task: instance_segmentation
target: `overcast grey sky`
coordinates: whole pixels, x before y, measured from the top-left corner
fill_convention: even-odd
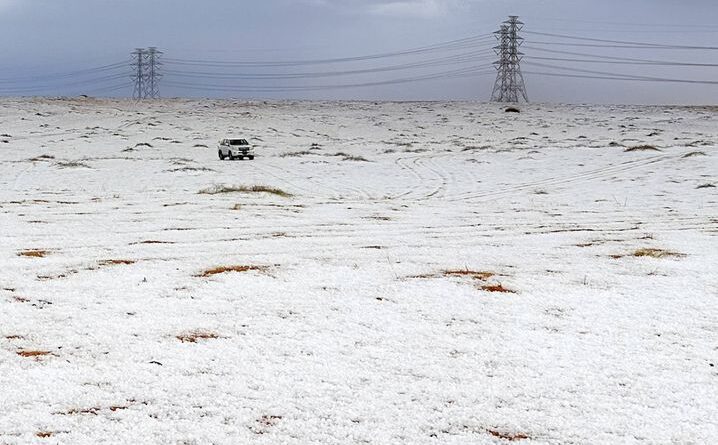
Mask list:
[[[0,95],[10,95],[36,89],[37,94],[74,94],[129,83],[129,66],[81,77],[55,77],[51,75],[127,61],[132,48],[156,46],[165,52],[165,58],[218,61],[323,59],[389,52],[494,32],[509,13],[519,15],[526,24],[525,30],[618,40],[718,47],[718,1],[712,0],[261,0],[0,0]],[[485,54],[470,63],[454,66],[445,64],[421,68],[317,79],[277,80],[204,79],[200,76],[179,78],[168,74],[161,85],[162,96],[201,96],[387,99],[453,99],[488,100],[495,77],[491,74],[410,83],[335,90],[248,93],[192,90],[167,85],[179,81],[185,84],[243,86],[248,84],[282,86],[368,83],[442,73],[459,68],[485,64],[496,58]],[[718,103],[718,85],[701,85],[618,81],[572,78],[553,78],[528,73],[547,70],[522,64],[531,101],[545,102],[658,103]],[[541,48],[617,57],[675,61],[718,63],[718,50],[656,50],[590,47],[552,46],[538,43]],[[590,64],[542,60],[543,63],[604,72],[648,75],[659,77],[718,81],[718,67],[673,67]],[[259,74],[357,70],[419,62],[475,50],[467,47],[459,51],[322,66],[254,69]],[[249,71],[235,67],[178,66],[168,63],[165,70],[235,74]],[[527,46],[537,47],[532,42],[555,42],[557,38],[526,33]],[[525,49],[526,56],[584,58]],[[477,48],[489,49],[490,41],[477,41]],[[91,79],[89,84],[75,85],[73,79]],[[112,94],[130,95],[130,87]]]

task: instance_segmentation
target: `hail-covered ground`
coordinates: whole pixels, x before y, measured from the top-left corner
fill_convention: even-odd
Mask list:
[[[0,443],[316,444],[587,444],[706,444],[718,439],[718,108],[526,105],[514,114],[493,103],[248,102],[171,100],[141,103],[87,99],[3,99],[0,103]],[[216,140],[226,137],[245,137],[257,146],[255,161],[219,161]]]

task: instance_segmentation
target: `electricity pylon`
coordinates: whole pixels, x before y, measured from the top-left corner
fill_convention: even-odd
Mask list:
[[[134,52],[131,53],[132,59],[131,65],[135,72],[134,73],[132,78],[134,83],[133,95],[133,99],[140,100],[144,98],[145,88],[144,89],[145,72],[145,50],[141,48],[136,48]]]
[[[518,34],[523,27],[523,23],[518,20],[518,16],[509,16],[509,19],[502,24],[499,31],[495,32],[499,45],[493,48],[500,59],[494,63],[497,69],[497,75],[493,91],[491,100],[499,102],[509,102],[518,103],[521,97],[524,101],[528,102],[528,98],[523,77],[520,68],[520,62],[523,54],[519,50],[523,40]]]
[[[155,99],[160,97],[159,90],[159,79],[162,77],[159,69],[161,66],[160,57],[163,53],[155,47],[151,47],[148,49],[138,48],[132,53],[132,61],[131,65],[134,71],[132,78],[134,83],[133,95],[133,99],[140,100],[150,98]]]
[[[146,93],[145,97],[156,99],[160,97],[159,90],[159,80],[161,77],[159,70],[161,64],[159,60],[161,55],[164,54],[160,51],[158,51],[156,47],[150,47],[147,51],[148,66],[147,79],[146,84],[145,82]]]

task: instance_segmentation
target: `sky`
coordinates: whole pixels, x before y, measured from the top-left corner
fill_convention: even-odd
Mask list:
[[[133,48],[155,46],[163,52],[163,77],[159,83],[161,96],[264,98],[393,100],[490,100],[495,77],[492,34],[509,15],[518,15],[525,24],[522,68],[530,101],[538,102],[669,104],[717,104],[718,85],[555,77],[535,73],[546,72],[596,77],[623,74],[669,79],[718,81],[718,67],[635,65],[577,62],[598,56],[631,59],[718,64],[718,49],[689,49],[606,48],[604,43],[568,39],[531,33],[546,33],[620,41],[718,47],[718,2],[709,0],[244,0],[0,0],[0,96],[82,94],[132,96],[130,54]],[[292,66],[246,67],[235,63],[321,60],[390,53],[473,37],[462,46],[366,60]],[[598,72],[568,71],[535,64],[539,64]]]

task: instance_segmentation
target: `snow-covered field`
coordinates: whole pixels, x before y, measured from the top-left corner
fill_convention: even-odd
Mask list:
[[[237,444],[497,444],[504,443],[571,444],[708,444],[718,440],[718,108],[613,107],[528,105],[517,115],[491,103],[373,103],[251,102],[169,100],[136,104],[130,101],[1,99],[0,114],[0,443]],[[218,161],[215,141],[234,135],[251,139],[258,147],[255,161]],[[228,190],[259,185],[278,189],[276,193]]]

